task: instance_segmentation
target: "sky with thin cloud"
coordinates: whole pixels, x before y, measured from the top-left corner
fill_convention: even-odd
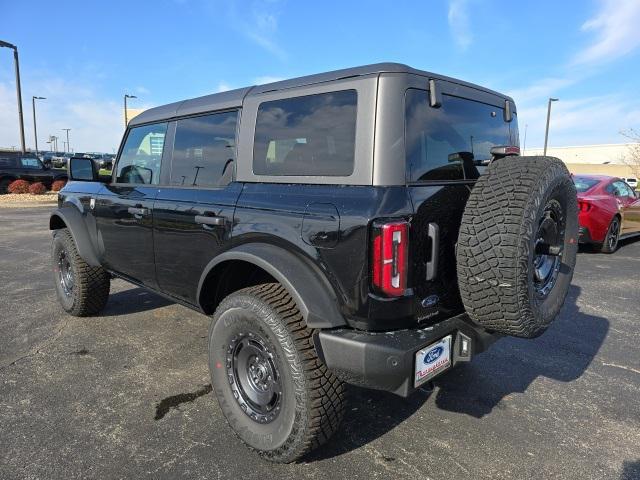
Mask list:
[[[640,0],[585,0],[518,2],[505,0],[351,1],[296,2],[292,0],[164,0],[135,2],[120,0],[85,2],[74,0],[60,2],[52,9],[49,2],[38,0],[27,2],[3,2],[1,39],[19,46],[27,146],[33,146],[32,95],[48,98],[37,102],[39,145],[42,149],[49,134],[64,138],[63,128],[69,128],[73,150],[114,152],[124,132],[123,94],[138,96],[129,102],[132,108],[144,108],[230,89],[341,68],[387,61],[397,62],[469,81],[512,95],[518,106],[521,140],[528,148],[542,145],[547,101],[550,96],[561,98],[553,107],[550,144],[557,146],[625,142],[619,131],[640,126]],[[0,48],[0,147],[19,146],[12,51]]]

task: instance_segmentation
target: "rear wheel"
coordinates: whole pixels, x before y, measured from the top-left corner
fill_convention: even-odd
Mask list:
[[[292,462],[327,441],[338,427],[343,416],[344,400],[344,385],[330,372],[317,356],[312,339],[313,331],[306,327],[304,320],[291,297],[280,284],[270,283],[244,289],[230,295],[223,300],[214,314],[209,335],[209,359],[212,383],[222,411],[232,429],[243,442],[268,460],[279,462]]]
[[[612,220],[607,231],[605,238],[602,244],[598,245],[598,250],[603,253],[614,253],[616,250],[619,242],[620,228],[620,219],[616,214]]]
[[[97,313],[103,309],[107,302],[110,289],[110,276],[102,267],[93,267],[87,264],[79,255],[73,238],[68,229],[64,228],[54,231],[52,250],[53,271],[57,297],[64,310],[74,316],[89,316]]]
[[[542,334],[560,310],[572,279],[576,256],[578,232],[576,191],[568,171],[560,160],[549,157],[506,157],[492,162],[473,188],[464,211],[457,246],[458,279],[462,301],[471,319],[488,330],[521,337],[531,338]]]

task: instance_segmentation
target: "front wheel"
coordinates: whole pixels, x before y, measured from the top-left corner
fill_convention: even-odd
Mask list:
[[[103,309],[107,302],[110,289],[110,276],[102,267],[93,267],[87,264],[78,253],[73,237],[67,227],[54,231],[52,250],[53,272],[57,296],[61,305],[67,313],[76,316],[89,316],[97,313]]]
[[[213,387],[222,411],[229,425],[243,442],[268,460],[285,463],[294,461],[328,440],[340,424],[343,414],[345,390],[343,384],[330,372],[317,356],[313,341],[313,331],[307,327],[293,299],[280,284],[270,283],[247,288],[231,294],[222,301],[214,315],[209,334],[209,362]]]
[[[616,250],[618,245],[620,232],[620,220],[618,216],[614,216],[608,228],[607,233],[603,242],[599,247],[599,251],[602,253],[614,253]]]

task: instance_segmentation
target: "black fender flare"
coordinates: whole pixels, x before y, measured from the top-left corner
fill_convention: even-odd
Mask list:
[[[343,327],[347,324],[338,307],[338,300],[334,293],[334,289],[324,275],[312,266],[310,261],[306,261],[299,256],[283,248],[268,243],[250,243],[241,245],[226,251],[215,257],[206,267],[199,281],[197,297],[199,299],[205,281],[210,272],[218,265],[226,261],[235,260],[245,261],[263,269],[279,282],[292,296],[309,328],[328,328]]]
[[[49,223],[49,230],[56,230],[62,228],[68,228],[75,242],[78,253],[85,262],[93,267],[101,266],[92,243],[83,214],[74,206],[64,206],[51,213]]]

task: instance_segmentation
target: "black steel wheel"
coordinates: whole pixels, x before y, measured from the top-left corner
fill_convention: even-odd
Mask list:
[[[293,462],[327,441],[339,426],[344,410],[344,386],[326,367],[317,355],[313,341],[313,330],[306,327],[304,320],[291,296],[280,284],[270,283],[251,287],[232,293],[221,302],[214,314],[209,333],[209,361],[212,384],[221,409],[231,429],[249,447],[270,461],[285,463]]]
[[[554,287],[562,262],[562,258],[566,223],[566,219],[561,204],[555,199],[550,199],[546,205],[536,233],[535,247],[533,262],[533,279],[534,287],[538,295],[544,299]]]
[[[268,423],[274,420],[279,413],[282,394],[281,377],[271,348],[267,342],[261,335],[251,332],[246,333],[241,332],[230,340],[227,352],[227,374],[230,380],[230,386],[239,405],[250,418],[260,423]]]

